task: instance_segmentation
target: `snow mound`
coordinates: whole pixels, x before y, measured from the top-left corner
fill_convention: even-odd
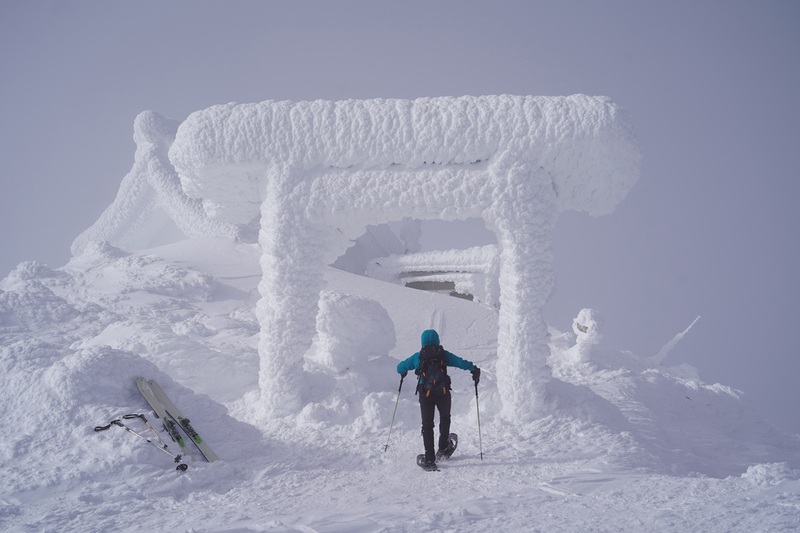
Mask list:
[[[632,436],[640,448],[650,454],[652,463],[659,464],[659,470],[682,476],[694,472],[717,477],[740,474],[751,464],[762,461],[764,457],[793,457],[792,462],[800,458],[794,449],[796,438],[785,434],[762,419],[749,404],[741,391],[719,384],[707,384],[700,379],[696,370],[688,370],[684,367],[670,368],[659,365],[651,366],[652,359],[609,349],[602,344],[602,320],[593,309],[583,309],[573,322],[573,334],[565,334],[552,330],[550,363],[555,378],[580,388],[584,393],[563,395],[569,398],[567,413],[574,412],[574,400],[582,396],[594,406],[606,404],[610,407],[614,418],[598,418],[589,412],[585,415],[589,420],[600,421]]]
[[[741,477],[756,486],[765,486],[769,487],[778,485],[789,480],[796,480],[800,479],[800,473],[796,470],[791,469],[786,463],[773,463],[769,464],[760,464],[751,466],[747,470]]]
[[[306,357],[318,362],[330,371],[340,373],[358,365],[366,358],[388,355],[396,344],[394,325],[385,309],[375,301],[360,297],[340,294],[332,291],[323,291],[320,300],[320,310],[317,318],[319,337],[319,346],[317,356],[311,355]]]
[[[394,324],[386,310],[377,301],[327,290],[321,294],[320,309],[317,319],[319,336],[316,346],[306,357],[307,367],[311,374],[315,389],[314,400],[305,406],[298,419],[306,423],[331,423],[352,424],[356,431],[376,430],[388,423],[386,410],[380,407],[391,384],[396,361],[387,356],[396,345]]]
[[[111,442],[96,439],[92,427],[130,409],[135,404],[128,384],[132,374],[143,371],[154,375],[158,372],[152,363],[132,354],[107,348],[75,350],[28,339],[0,347],[0,358],[4,369],[2,381],[5,410],[3,456],[7,467],[4,474],[5,482],[14,491],[43,490],[48,487],[64,485],[75,487],[86,477],[101,471],[110,472],[114,467],[114,455],[118,452]],[[130,452],[132,447],[123,447],[122,451]]]
[[[14,325],[23,327],[38,323],[59,322],[65,322],[77,315],[78,311],[63,299],[58,297],[46,285],[34,280],[15,283],[9,290],[0,290],[0,325]]]

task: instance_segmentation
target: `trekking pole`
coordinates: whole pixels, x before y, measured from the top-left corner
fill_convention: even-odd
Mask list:
[[[143,414],[128,414],[121,417],[124,419],[132,419],[139,418],[146,424],[149,429],[158,439],[164,449],[168,449],[168,445],[165,443],[161,437],[152,426]]]
[[[394,411],[390,426],[389,434],[387,437],[387,442],[384,449],[385,454],[388,449],[389,441],[391,434],[396,413],[403,382],[405,376],[401,376],[400,384],[398,389],[398,393],[394,409]]]
[[[139,439],[143,440],[157,449],[167,454],[173,458],[175,463],[179,463],[175,470],[184,471],[188,469],[188,465],[182,462],[182,455],[175,455],[166,449],[160,447],[150,440],[126,425],[118,418],[113,420],[108,424],[104,426],[96,426],[93,431],[98,432],[108,430],[113,425],[121,427]]]
[[[476,406],[477,412],[477,416],[479,435],[480,457],[483,461],[482,440],[481,433],[480,418],[480,414],[478,400],[478,384],[476,381],[475,384]]]

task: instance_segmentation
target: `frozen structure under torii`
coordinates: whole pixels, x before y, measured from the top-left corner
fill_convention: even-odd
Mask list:
[[[497,379],[505,416],[525,420],[542,414],[546,384],[551,374],[546,362],[549,353],[542,309],[554,286],[551,238],[559,211],[576,210],[599,216],[611,212],[626,195],[639,176],[639,153],[625,115],[607,98],[578,95],[563,97],[500,96],[388,100],[285,102],[222,105],[195,112],[168,135],[159,159],[183,188],[161,186],[162,195],[178,196],[161,204],[187,206],[172,209],[172,218],[184,209],[192,218],[178,225],[184,231],[234,233],[260,219],[259,243],[263,251],[258,316],[261,326],[259,383],[265,416],[280,416],[300,412],[309,393],[302,364],[316,332],[316,314],[326,266],[334,262],[371,225],[408,218],[453,220],[480,217],[497,236],[500,296]],[[107,230],[94,229],[82,239],[102,237]]]

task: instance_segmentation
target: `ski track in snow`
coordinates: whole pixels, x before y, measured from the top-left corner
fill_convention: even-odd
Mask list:
[[[736,390],[675,375],[666,369],[639,368],[640,360],[598,347],[591,363],[574,363],[558,358],[575,340],[568,334],[553,334],[553,381],[548,392],[553,415],[519,427],[499,418],[492,357],[496,339],[491,319],[494,311],[462,300],[426,293],[330,270],[327,289],[378,301],[392,318],[397,345],[370,370],[315,371],[320,401],[295,418],[268,422],[251,420],[258,393],[258,327],[253,311],[260,271],[254,247],[204,237],[131,255],[95,242],[61,270],[25,262],[0,283],[0,395],[5,411],[0,423],[0,530],[13,532],[166,531],[208,532],[601,531],[792,531],[800,530],[800,465],[798,437],[785,434],[759,419]],[[424,472],[414,464],[421,447],[418,405],[409,384],[403,388],[387,452],[388,429],[397,395],[397,377],[392,364],[418,350],[419,332],[432,324],[439,329],[446,347],[486,369],[480,386],[481,436],[484,459],[480,459],[475,399],[469,373],[453,370],[453,431],[460,433],[459,451],[436,472]],[[97,434],[91,429],[125,413],[140,412],[169,440],[135,388],[137,374],[158,380],[221,459],[207,464],[196,450],[188,449],[188,472],[177,472],[167,456],[117,427]],[[145,433],[146,427],[131,420],[130,426]]]

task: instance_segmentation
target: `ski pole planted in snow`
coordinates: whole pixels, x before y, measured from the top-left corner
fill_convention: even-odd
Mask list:
[[[401,376],[400,384],[392,418],[390,426],[389,434],[387,437],[387,442],[384,449],[384,453],[388,450],[389,442],[389,438],[390,438],[396,413],[403,382],[405,376]]]
[[[476,380],[475,384],[476,406],[477,414],[477,418],[479,434],[480,458],[483,459],[482,442],[481,432],[480,419],[480,414],[478,400],[478,384]]]

